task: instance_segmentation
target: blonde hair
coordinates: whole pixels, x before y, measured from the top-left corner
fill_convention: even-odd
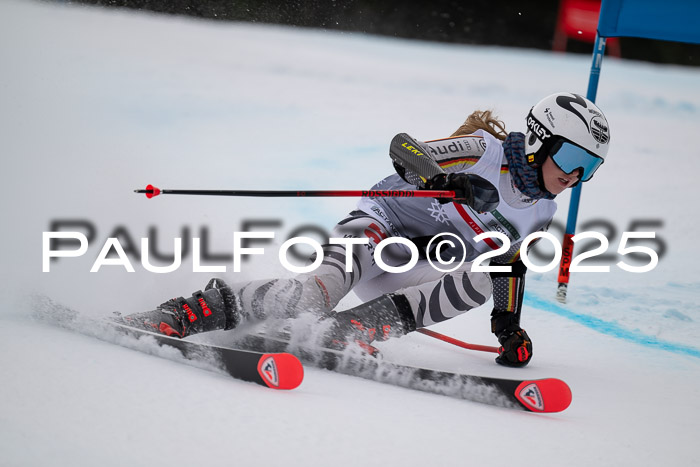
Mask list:
[[[483,111],[477,110],[468,116],[464,123],[451,135],[452,137],[469,135],[480,129],[486,131],[495,137],[503,141],[507,136],[505,125],[502,121],[489,110]]]

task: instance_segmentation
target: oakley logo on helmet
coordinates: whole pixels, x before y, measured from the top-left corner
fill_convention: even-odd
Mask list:
[[[591,121],[590,132],[593,138],[599,143],[604,144],[608,143],[610,137],[609,134],[609,130],[605,120],[600,117],[594,117]]]
[[[552,133],[530,113],[527,119],[527,127],[542,141],[544,141],[552,136]]]
[[[556,96],[556,103],[562,108],[571,112],[580,118],[588,130],[591,131],[589,126],[586,120],[583,115],[572,107],[572,103],[576,103],[584,108],[588,108],[586,102],[580,95],[572,94],[573,97],[567,96]]]

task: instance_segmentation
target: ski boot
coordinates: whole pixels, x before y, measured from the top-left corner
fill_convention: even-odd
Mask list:
[[[183,338],[193,334],[221,329],[226,330],[235,328],[239,323],[241,319],[240,307],[234,294],[229,286],[219,279],[211,279],[203,292],[199,290],[186,299],[182,297],[174,298],[162,304],[154,310],[116,318],[116,321],[126,325],[179,338]]]
[[[343,350],[352,343],[359,345],[367,354],[377,357],[379,353],[378,349],[370,344],[376,341],[384,341],[392,337],[399,337],[416,330],[416,322],[410,304],[403,294],[387,294],[348,310],[334,314],[325,319],[333,321],[325,338],[324,346],[336,350]]]

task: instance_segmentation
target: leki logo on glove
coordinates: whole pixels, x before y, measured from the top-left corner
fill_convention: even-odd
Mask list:
[[[425,154],[418,149],[413,146],[408,144],[404,142],[402,145],[404,147],[409,151],[413,153],[418,156],[422,156]]]

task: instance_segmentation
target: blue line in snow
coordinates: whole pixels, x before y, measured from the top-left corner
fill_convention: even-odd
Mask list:
[[[658,338],[627,329],[626,329],[615,323],[606,321],[587,315],[571,311],[536,296],[529,295],[523,300],[526,304],[535,308],[552,313],[571,320],[601,333],[649,347],[656,348],[680,354],[688,355],[693,357],[700,358],[700,349],[658,339]]]

